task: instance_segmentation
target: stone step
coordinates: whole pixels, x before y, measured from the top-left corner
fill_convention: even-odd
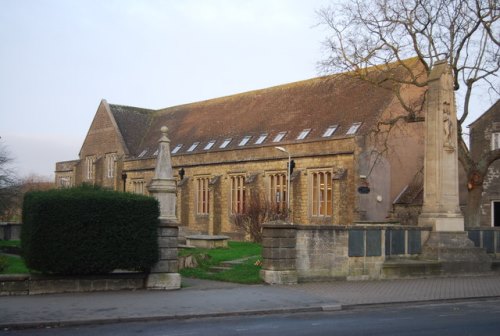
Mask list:
[[[382,267],[382,276],[387,279],[410,278],[432,276],[437,276],[441,275],[441,270],[442,266],[439,261],[427,260],[395,259],[397,260],[389,260],[385,262]]]
[[[232,269],[232,267],[222,266],[213,266],[212,268],[211,266],[209,270],[214,273],[218,273]]]

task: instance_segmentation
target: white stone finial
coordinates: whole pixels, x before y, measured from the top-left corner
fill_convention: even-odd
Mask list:
[[[170,142],[170,140],[167,135],[168,129],[168,127],[166,126],[162,126],[160,130],[162,134],[161,138],[160,138],[159,142]]]

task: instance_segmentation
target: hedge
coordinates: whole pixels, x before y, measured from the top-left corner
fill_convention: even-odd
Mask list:
[[[74,188],[31,192],[25,194],[23,208],[23,222],[21,234],[22,253],[28,268],[44,273],[65,275],[88,274],[105,274],[117,269],[140,271],[148,271],[158,260],[158,248],[157,233],[159,210],[157,200],[151,197],[112,191],[90,186],[82,186]]]

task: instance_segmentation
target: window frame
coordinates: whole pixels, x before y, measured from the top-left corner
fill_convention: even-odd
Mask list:
[[[268,133],[262,133],[262,135],[261,133],[257,139],[254,144],[260,145],[261,144],[267,139],[268,135]]]
[[[232,138],[228,138],[224,139],[224,140],[219,147],[220,149],[224,149],[232,142]]]
[[[500,149],[500,132],[492,132],[491,135],[491,151],[498,149]]]
[[[173,154],[174,154],[178,153],[181,148],[183,147],[183,144],[177,144],[171,152]]]
[[[195,142],[188,148],[187,152],[192,152],[199,146],[200,142]]]
[[[230,214],[233,215],[242,214],[246,208],[247,195],[246,180],[246,174],[235,174],[230,176],[230,198],[229,196]]]
[[[134,194],[145,195],[147,194],[145,193],[146,189],[145,187],[146,187],[144,178],[134,178],[131,180],[132,186],[132,191]]]
[[[196,183],[195,188],[195,208],[197,216],[204,216],[209,215],[210,211],[210,192],[209,188],[210,180],[210,176],[196,176],[195,179]]]
[[[306,129],[305,129],[300,132],[296,139],[297,140],[303,140],[308,136],[312,129],[310,128]]]
[[[85,176],[86,180],[93,180],[94,178],[94,171],[95,155],[89,155],[85,157]]]
[[[106,178],[110,179],[115,177],[115,164],[117,156],[117,155],[114,151],[113,153],[109,153],[105,154],[106,170]]]
[[[274,137],[272,142],[275,143],[281,142],[287,134],[289,132],[285,131],[281,131],[283,132],[280,132]]]
[[[209,150],[215,145],[216,141],[217,140],[211,140],[205,145],[204,150]]]
[[[276,205],[276,210],[280,211],[285,211],[289,207],[287,197],[288,195],[287,190],[288,184],[286,171],[273,171],[269,172],[266,172],[267,188],[267,196],[269,201],[272,205]],[[277,195],[279,195],[279,200],[277,200]]]
[[[361,126],[362,124],[362,122],[354,122],[350,127],[346,133],[346,135],[355,135]]]
[[[322,137],[327,138],[333,136],[333,135],[336,131],[338,129],[338,125],[332,125],[328,127],[323,134]]]
[[[247,135],[248,136],[244,136],[241,140],[238,145],[239,147],[243,147],[243,146],[247,145],[251,138],[251,136]]]
[[[333,168],[326,168],[324,169],[316,169],[308,171],[309,180],[309,184],[308,188],[309,192],[309,198],[308,202],[309,216],[315,218],[332,218],[334,214],[333,211],[333,203],[334,199],[333,190]],[[321,188],[321,182],[326,182],[325,187]]]

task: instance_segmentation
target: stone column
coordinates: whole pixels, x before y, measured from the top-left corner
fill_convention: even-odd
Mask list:
[[[159,149],[155,171],[155,174],[148,189],[151,194],[159,201],[160,210],[158,236],[160,260],[153,268],[150,273],[147,280],[147,288],[152,289],[179,289],[181,285],[181,278],[178,272],[178,258],[177,254],[178,236],[178,222],[175,215],[176,205],[176,181],[173,176],[170,149],[170,141],[167,136],[168,127],[164,126],[161,128],[162,136],[159,142]]]
[[[464,273],[489,271],[491,267],[491,261],[483,249],[475,248],[464,229],[464,219],[459,207],[457,129],[457,120],[451,67],[444,61],[436,63],[430,73],[426,100],[424,182],[424,200],[419,222],[419,226],[431,226],[433,230],[422,248],[422,258],[441,261],[443,273]]]
[[[419,224],[425,226],[432,226],[434,231],[457,232],[464,232],[464,220],[459,207],[457,135],[457,122],[453,84],[453,79],[450,66],[443,61],[436,63],[429,76],[425,123],[426,127],[425,140],[424,183],[424,200],[422,212],[419,218]]]
[[[297,284],[298,278],[296,268],[296,226],[279,221],[263,225],[263,264],[260,276],[263,281],[269,284]]]

